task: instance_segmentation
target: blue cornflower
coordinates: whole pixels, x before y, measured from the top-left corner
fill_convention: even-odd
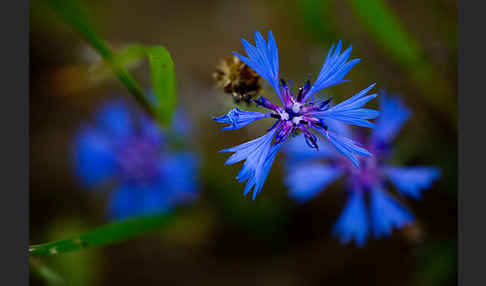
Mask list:
[[[107,102],[96,114],[93,122],[87,124],[77,133],[74,143],[74,170],[83,187],[89,188],[115,185],[114,190],[110,195],[108,208],[110,217],[119,219],[133,216],[163,213],[182,203],[190,201],[198,196],[197,169],[197,156],[189,151],[171,151],[166,140],[171,136],[168,132],[163,132],[158,125],[139,110],[135,110],[121,100]],[[170,129],[174,133],[180,132],[177,119]]]
[[[376,156],[370,157],[363,157],[359,159],[362,167],[357,169],[344,160],[333,150],[329,148],[319,154],[302,149],[301,143],[295,138],[287,145],[286,151],[289,156],[286,183],[290,190],[290,196],[299,202],[303,203],[313,198],[340,177],[346,177],[347,181],[348,200],[340,217],[334,227],[333,233],[341,238],[342,243],[347,243],[353,238],[360,247],[365,243],[370,231],[375,238],[390,235],[394,227],[401,228],[415,221],[413,215],[395,198],[384,190],[387,180],[397,188],[399,194],[420,200],[422,191],[430,187],[435,180],[439,178],[440,172],[439,168],[422,166],[406,167],[388,165],[385,161],[392,152],[390,144],[410,115],[410,112],[397,97],[390,98],[384,94],[380,94],[380,105],[381,115],[366,145]],[[344,126],[340,126],[341,132],[345,134],[350,132]],[[366,197],[369,197],[369,211],[366,202]]]
[[[267,43],[259,32],[255,31],[256,48],[244,39],[241,40],[248,57],[233,53],[255,71],[271,85],[279,97],[282,105],[278,107],[266,98],[262,97],[255,101],[256,104],[270,110],[269,114],[252,111],[243,111],[237,108],[232,110],[226,115],[214,118],[217,122],[230,124],[222,130],[233,130],[241,128],[257,120],[265,118],[272,118],[276,120],[275,124],[270,128],[264,136],[234,147],[222,150],[221,152],[235,152],[225,163],[230,164],[246,160],[237,178],[241,182],[248,180],[244,192],[245,196],[253,187],[253,199],[261,190],[277,153],[285,141],[298,130],[304,134],[305,141],[309,147],[318,150],[317,137],[311,130],[316,131],[321,134],[338,150],[347,157],[358,167],[358,160],[354,155],[371,156],[371,154],[356,142],[340,135],[335,130],[329,129],[332,120],[336,120],[349,124],[366,127],[374,127],[372,123],[366,120],[376,118],[380,112],[370,109],[362,108],[368,101],[376,97],[376,94],[367,95],[374,83],[347,100],[334,106],[330,106],[331,98],[324,100],[315,100],[313,95],[326,88],[344,82],[343,78],[360,59],[355,59],[348,61],[351,51],[351,46],[341,53],[341,40],[336,47],[332,46],[313,86],[309,80],[299,90],[297,96],[293,95],[291,90],[285,81],[279,77],[279,62],[276,42],[270,30]]]

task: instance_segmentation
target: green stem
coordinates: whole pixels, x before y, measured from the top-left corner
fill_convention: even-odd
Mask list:
[[[50,255],[59,254],[86,248],[96,247],[117,242],[124,241],[146,232],[154,230],[163,225],[173,220],[175,215],[165,215],[146,217],[136,218],[109,224],[86,233],[66,239],[48,243],[33,245],[29,246],[29,254],[38,255]]]
[[[156,112],[148,100],[141,88],[135,80],[123,66],[119,64],[113,51],[105,41],[97,34],[96,30],[87,19],[86,14],[82,6],[75,0],[48,0],[48,3],[52,10],[62,19],[87,42],[88,42],[93,49],[98,52],[103,59],[108,63],[119,80],[126,86],[129,91],[147,112],[156,118]]]
[[[364,25],[372,37],[379,43],[381,48],[397,62],[402,67],[407,71],[411,79],[415,83],[422,93],[425,99],[433,108],[442,113],[443,117],[456,129],[457,127],[457,113],[455,101],[455,95],[451,88],[447,86],[447,83],[440,71],[434,68],[424,57],[423,50],[419,43],[409,32],[385,0],[348,0],[352,8]]]

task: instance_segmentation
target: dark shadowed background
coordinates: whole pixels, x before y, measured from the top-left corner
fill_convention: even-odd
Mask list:
[[[93,22],[107,41],[115,48],[134,43],[165,45],[173,57],[177,74],[180,106],[186,111],[193,128],[193,144],[201,159],[201,199],[174,223],[153,233],[123,243],[40,259],[63,276],[67,285],[372,285],[456,285],[457,193],[457,2],[452,0],[414,1],[357,0],[251,1],[228,1],[92,0],[85,3]],[[341,39],[345,46],[353,45],[352,56],[363,59],[346,77],[350,82],[332,87],[327,91],[339,102],[372,83],[392,94],[399,93],[412,111],[412,116],[396,140],[394,162],[409,165],[436,165],[442,169],[442,177],[432,188],[424,191],[423,201],[407,201],[417,220],[417,225],[393,233],[392,237],[369,241],[364,248],[358,248],[353,244],[343,245],[331,235],[331,229],[346,200],[340,184],[335,184],[309,203],[300,206],[287,197],[288,190],[283,184],[282,155],[278,155],[262,192],[254,201],[242,195],[244,186],[235,180],[240,166],[224,166],[227,155],[216,151],[260,136],[267,126],[255,126],[221,134],[221,126],[210,118],[225,113],[234,106],[231,98],[216,88],[212,76],[218,60],[234,51],[242,52],[241,36],[253,42],[254,29],[264,32],[273,30],[279,49],[281,76],[302,84],[310,73],[317,74],[331,44]],[[100,59],[86,44],[39,1],[31,1],[30,40],[30,244],[66,238],[106,223],[104,199],[79,187],[73,175],[71,156],[74,133],[93,113],[97,106],[109,98],[122,97],[130,99],[128,92],[109,72],[90,74],[89,67]],[[142,62],[130,69],[146,90],[150,88],[148,65]],[[32,275],[32,285],[45,285],[49,283]],[[275,98],[267,84],[263,93]]]

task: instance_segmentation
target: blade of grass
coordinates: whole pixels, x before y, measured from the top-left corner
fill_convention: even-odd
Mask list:
[[[334,14],[332,13],[333,3],[328,0],[300,0],[302,1],[295,2],[304,26],[303,30],[309,35],[315,37],[320,41],[328,45],[329,42],[334,42],[338,40],[336,35],[335,18]]]
[[[429,104],[444,115],[449,121],[452,126],[457,127],[457,113],[454,95],[451,88],[448,88],[447,83],[438,70],[429,64],[424,57],[422,48],[407,30],[389,6],[382,0],[348,0],[353,10],[369,32],[384,50],[389,55],[401,66],[407,70],[410,76],[422,93]]]
[[[169,215],[165,215],[145,217],[130,219],[124,221],[111,223],[83,234],[78,235],[70,238],[58,241],[42,244],[33,245],[29,246],[29,254],[38,255],[54,255],[78,250],[88,248],[96,247],[119,242],[127,240],[147,232],[152,231],[172,221],[176,215],[171,214]]]
[[[155,102],[145,95],[141,88],[125,67],[123,58],[116,55],[109,45],[99,36],[94,27],[88,20],[84,9],[77,0],[46,0],[53,11],[62,19],[88,43],[110,66],[117,77],[142,106],[146,110],[158,120],[163,126],[168,126],[172,115],[176,105],[176,90],[174,64],[169,52],[163,46],[149,47],[145,47],[141,45],[133,45],[132,49],[136,51],[138,56],[148,56],[152,74],[152,83],[155,95]]]
[[[46,90],[41,93],[48,95],[65,96],[78,95],[105,82],[114,78],[115,76],[110,65],[105,60],[97,60],[93,62],[58,68],[50,77],[51,84],[43,85],[39,87]],[[129,70],[138,66],[139,66],[145,54],[145,50],[139,46],[129,45],[121,49],[116,54],[114,59]],[[53,87],[58,92],[52,92]]]
[[[50,7],[58,16],[76,32],[108,63],[109,63],[118,78],[128,89],[148,112],[153,113],[153,109],[147,101],[142,90],[138,84],[130,75],[126,69],[117,61],[115,61],[115,56],[113,51],[109,46],[98,34],[95,29],[87,19],[86,12],[83,7],[77,0],[47,0]]]

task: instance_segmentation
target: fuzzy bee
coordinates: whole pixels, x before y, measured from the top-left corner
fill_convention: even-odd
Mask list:
[[[224,93],[231,94],[236,104],[244,102],[248,105],[252,102],[253,98],[261,91],[261,80],[259,75],[252,69],[237,57],[233,55],[228,57],[221,59],[217,66],[216,72],[213,75],[216,81],[217,86],[223,89]]]

